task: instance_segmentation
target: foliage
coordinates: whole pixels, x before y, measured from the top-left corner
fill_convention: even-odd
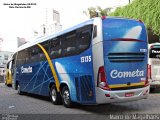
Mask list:
[[[98,6],[95,8],[96,7],[91,7],[86,10],[88,11],[83,11],[83,13],[87,15],[88,17],[89,15],[89,18],[99,17],[103,16],[107,16],[108,14],[109,11],[110,13],[111,8],[102,9],[102,8]]]
[[[152,30],[154,34],[159,35],[160,35],[160,1],[158,0],[134,0],[132,3],[126,6],[119,8],[118,8],[112,13],[108,15],[112,16],[116,16],[127,17],[137,19],[139,19],[143,21],[147,27],[147,28]]]

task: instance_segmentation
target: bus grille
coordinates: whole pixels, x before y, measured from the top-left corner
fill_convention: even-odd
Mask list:
[[[108,58],[110,62],[142,62],[144,59],[144,53],[125,53],[119,52],[121,53],[110,53],[108,54]]]
[[[79,77],[75,78],[76,92],[77,96],[77,100],[81,102],[81,103],[85,103],[89,102],[89,104],[92,100],[93,102],[94,96],[93,85],[92,81],[92,77],[89,75],[83,75],[85,76],[81,76],[78,78]]]

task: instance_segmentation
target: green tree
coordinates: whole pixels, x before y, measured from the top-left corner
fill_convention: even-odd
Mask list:
[[[88,11],[83,11],[83,13],[87,15],[88,17],[89,15],[89,18],[99,17],[103,16],[107,16],[111,9],[111,8],[102,9],[100,6],[95,7],[97,8],[93,7],[91,7],[86,10]]]
[[[108,14],[111,16],[130,17],[129,18],[139,19],[143,21],[149,30],[150,29],[154,34],[159,35],[160,35],[160,1],[158,0],[134,0],[132,3],[126,6],[118,8],[112,13]]]
[[[83,13],[87,15],[88,16],[90,17],[88,18],[93,18],[98,16],[98,12],[97,14],[96,8],[92,7],[91,7],[86,10],[88,11],[83,11]]]

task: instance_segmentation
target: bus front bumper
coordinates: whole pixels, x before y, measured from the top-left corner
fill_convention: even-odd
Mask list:
[[[160,80],[150,80],[150,87],[153,88],[157,87],[158,85],[160,88]]]
[[[147,86],[147,87],[136,89],[124,90],[110,91],[104,90],[100,88],[97,87],[96,90],[96,100],[97,104],[111,103],[118,102],[125,102],[138,100],[147,98],[149,94],[149,90],[150,86]]]

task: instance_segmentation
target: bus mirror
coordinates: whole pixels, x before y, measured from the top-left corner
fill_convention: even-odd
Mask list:
[[[95,24],[93,33],[93,37],[94,39],[97,35],[97,26]]]

